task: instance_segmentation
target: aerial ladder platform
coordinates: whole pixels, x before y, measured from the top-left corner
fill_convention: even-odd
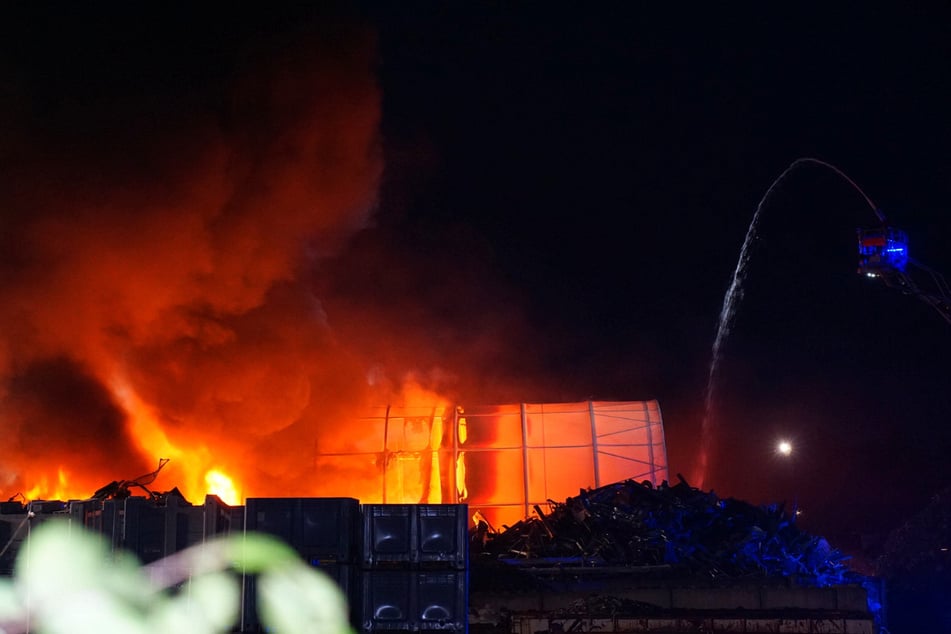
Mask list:
[[[916,297],[932,307],[951,325],[951,290],[942,274],[910,257],[907,234],[902,230],[884,223],[884,217],[879,213],[882,224],[874,228],[857,230],[858,248],[858,273],[867,277],[879,279],[888,287],[897,289],[904,294]]]

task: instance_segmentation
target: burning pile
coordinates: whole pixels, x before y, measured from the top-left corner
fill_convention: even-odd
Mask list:
[[[629,480],[582,492],[562,503],[551,502],[548,514],[536,505],[537,515],[496,533],[483,521],[472,533],[473,563],[499,560],[512,564],[596,566],[656,566],[682,572],[696,578],[725,579],[745,577],[795,577],[820,586],[845,583],[852,575],[845,565],[845,557],[823,538],[806,534],[795,525],[795,516],[779,505],[760,507],[734,499],[719,499],[715,494],[692,487],[678,473],[679,483],[672,486],[665,481],[656,488],[647,482]]]

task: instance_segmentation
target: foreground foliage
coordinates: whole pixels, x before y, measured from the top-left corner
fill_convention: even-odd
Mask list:
[[[213,634],[234,631],[240,616],[242,575],[256,575],[259,619],[267,631],[282,634],[350,634],[346,600],[339,588],[323,573],[306,565],[289,546],[267,535],[251,533],[232,537],[220,537],[143,567],[131,553],[114,552],[99,535],[72,526],[66,521],[51,520],[36,526],[18,554],[13,579],[0,579],[0,634],[100,634],[107,631],[128,634]]]

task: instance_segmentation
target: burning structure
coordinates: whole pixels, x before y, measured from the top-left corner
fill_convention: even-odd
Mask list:
[[[351,483],[345,491],[368,503],[467,503],[493,525],[511,524],[528,516],[535,505],[574,494],[579,489],[631,478],[659,484],[667,478],[666,450],[660,408],[656,401],[590,401],[558,404],[515,404],[473,407],[426,407],[382,408],[359,421],[361,435],[322,445],[315,459],[315,473],[348,473]],[[334,495],[334,487],[321,488],[320,495]]]
[[[667,479],[667,460],[661,413],[657,401],[589,401],[546,405],[523,403],[465,408],[458,406],[388,407],[375,409],[347,425],[360,433],[327,436],[297,450],[308,454],[312,468],[305,481],[280,491],[281,495],[335,497],[344,494],[368,503],[465,503],[479,510],[482,517],[495,526],[509,525],[530,515],[534,506],[575,494],[579,488],[597,487],[609,482],[632,478],[658,484]],[[152,495],[147,487],[170,460],[162,457],[158,470],[129,480],[113,481],[90,494],[70,496],[77,499],[113,497],[123,488],[124,495]],[[247,488],[250,497],[260,497],[267,492]]]
[[[60,516],[105,536],[113,548],[127,550],[149,565],[160,565],[164,557],[222,534],[256,530],[276,535],[293,547],[304,560],[328,573],[348,597],[354,628],[367,632],[397,630],[555,631],[560,627],[625,631],[679,631],[698,626],[714,631],[826,631],[873,633],[880,624],[881,586],[847,569],[845,558],[824,539],[802,532],[782,506],[760,507],[699,490],[684,481],[669,485],[660,408],[656,401],[590,402],[456,407],[384,407],[360,419],[361,437],[336,445],[322,445],[314,458],[315,473],[347,474],[352,486],[339,490],[336,477],[317,485],[315,497],[249,497],[244,505],[232,506],[209,494],[201,505],[190,504],[177,488],[161,494],[149,489],[166,466],[130,480],[111,481],[85,500],[20,503],[12,500],[0,507],[0,536],[7,542],[0,572],[10,575],[14,555],[27,536],[24,525]],[[255,605],[255,580],[247,578],[238,632],[261,632]]]
[[[206,71],[173,58],[129,60],[144,83],[118,98],[111,91],[131,87],[124,68],[98,79],[98,90],[75,84],[52,59],[48,85],[10,84],[25,100],[48,104],[42,113],[11,111],[0,183],[3,230],[0,234],[0,419],[4,436],[0,496],[31,499],[82,499],[118,475],[148,473],[159,459],[170,459],[162,475],[191,500],[210,492],[233,506],[252,496],[352,494],[368,500],[448,501],[472,497],[493,505],[494,460],[518,475],[519,482],[498,508],[524,509],[565,489],[548,489],[556,473],[542,475],[547,461],[570,457],[572,487],[594,485],[617,475],[611,445],[647,444],[655,454],[627,463],[639,477],[662,478],[666,469],[662,435],[646,441],[610,427],[611,413],[544,414],[534,406],[458,411],[454,404],[479,398],[502,403],[531,383],[535,394],[543,381],[524,362],[508,363],[526,326],[511,302],[488,296],[491,283],[449,270],[452,259],[427,248],[370,236],[384,175],[374,35],[363,25],[330,16],[271,39],[248,34],[254,56],[223,52]],[[430,477],[423,483],[405,475],[408,469],[423,469]],[[184,94],[154,93],[158,87],[179,87]],[[587,440],[561,429],[578,424]],[[506,388],[484,389],[489,380],[504,382]],[[94,55],[83,41],[76,55]],[[218,50],[202,40],[194,50]],[[496,438],[492,420],[507,430]]]

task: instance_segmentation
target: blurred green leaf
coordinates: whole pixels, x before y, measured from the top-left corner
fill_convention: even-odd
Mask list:
[[[211,634],[229,631],[238,620],[240,605],[240,589],[237,579],[231,574],[224,572],[218,572],[199,576],[186,583],[177,594],[164,600],[152,612],[152,632],[173,632],[177,634]]]
[[[299,561],[267,570],[257,577],[258,609],[262,623],[276,634],[345,634],[350,631],[346,599],[336,584],[325,574],[317,569],[308,567]]]
[[[22,614],[25,608],[16,593],[14,585],[12,581],[5,579],[0,579],[0,623],[10,621],[15,619]]]
[[[75,589],[61,596],[56,604],[44,604],[36,606],[33,612],[33,620],[39,634],[101,634],[105,632],[121,632],[125,634],[151,634],[153,631],[144,617],[144,613],[102,588],[89,588],[85,589]]]
[[[226,542],[230,548],[230,558],[236,570],[249,574],[257,573],[299,561],[297,553],[287,545],[273,536],[261,533],[249,532],[242,537],[232,538]]]
[[[38,634],[222,634],[233,630],[240,613],[241,590],[237,571],[256,575],[261,620],[274,634],[351,634],[346,599],[335,583],[322,572],[304,564],[293,549],[273,536],[255,533],[219,538],[185,550],[143,567],[135,557],[125,551],[114,551],[100,535],[73,526],[66,520],[50,519],[36,526],[18,554],[13,583],[0,579],[0,623],[13,623],[19,632],[29,630]]]
[[[79,589],[98,588],[110,591],[132,602],[144,605],[154,593],[137,559],[132,555],[124,551],[113,552],[105,540],[99,535],[86,530],[73,528],[64,520],[45,521],[32,531],[30,539],[19,553],[15,566],[17,583],[36,600],[50,596],[55,600],[58,593],[67,592]]]

